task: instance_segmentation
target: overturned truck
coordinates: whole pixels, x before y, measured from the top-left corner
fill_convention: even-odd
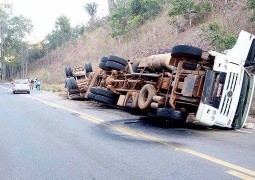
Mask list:
[[[65,85],[68,99],[84,99],[84,97],[88,89],[88,87],[92,78],[93,74],[92,64],[90,63],[85,63],[85,65],[84,66],[74,67],[66,66],[65,69],[65,77],[66,75],[65,81]]]
[[[200,48],[186,45],[179,45],[172,48],[171,54],[159,54],[140,59],[132,62],[115,56],[107,56],[102,58],[99,66],[102,70],[95,74],[96,78],[91,83],[91,87],[86,95],[90,99],[104,103],[142,110],[161,118],[187,122],[205,126],[216,126],[230,128],[241,128],[244,124],[248,115],[254,90],[254,77],[255,37],[247,32],[242,31],[239,36],[237,43],[233,48],[222,53],[211,51],[204,58],[204,54]]]

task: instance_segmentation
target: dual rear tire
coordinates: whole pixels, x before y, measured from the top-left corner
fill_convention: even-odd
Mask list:
[[[91,89],[90,87],[90,94],[89,92],[87,98],[93,100],[110,105],[116,105],[117,102],[119,98],[119,94],[114,93],[105,89],[92,87]]]
[[[127,63],[128,62],[124,59],[116,56],[105,56],[101,58],[101,63],[100,61],[99,67],[104,70],[116,70],[121,71],[125,70]]]

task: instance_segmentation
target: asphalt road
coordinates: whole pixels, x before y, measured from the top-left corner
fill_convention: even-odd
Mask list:
[[[31,94],[12,94],[10,90],[11,84],[0,84],[0,179],[108,179],[118,180],[127,179],[202,179],[255,179],[255,132],[251,130],[224,130],[208,128],[185,127],[169,124],[158,123],[155,119],[143,118],[139,115],[91,102],[77,101],[71,101],[52,93],[32,91]]]

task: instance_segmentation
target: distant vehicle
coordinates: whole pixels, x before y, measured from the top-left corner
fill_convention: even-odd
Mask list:
[[[30,83],[28,79],[17,79],[19,80],[15,80],[13,84],[13,89],[12,87],[13,94],[16,94],[18,92],[22,92],[30,94]]]

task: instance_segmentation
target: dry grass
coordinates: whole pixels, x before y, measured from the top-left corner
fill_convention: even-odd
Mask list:
[[[56,92],[60,92],[64,91],[64,85],[62,84],[57,84],[59,85],[53,84],[45,84],[43,83],[41,87],[42,90],[47,91]]]

